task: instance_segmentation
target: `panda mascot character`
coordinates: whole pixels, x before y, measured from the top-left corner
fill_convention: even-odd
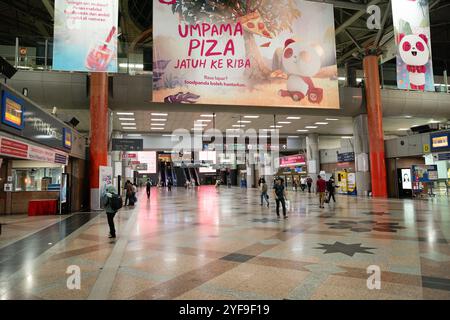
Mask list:
[[[398,45],[400,57],[406,65],[408,73],[410,89],[424,91],[426,82],[426,66],[430,58],[430,51],[427,36],[423,34],[415,35],[410,35],[400,34],[399,37],[399,45]]]
[[[321,58],[316,49],[298,42],[292,39],[288,39],[285,43],[285,46],[281,58],[281,65],[284,71],[288,75],[287,90],[280,90],[279,95],[283,97],[289,97],[295,101],[301,101],[306,98],[307,98],[310,103],[320,104],[323,99],[323,89],[315,87],[311,77],[315,76],[321,69]]]

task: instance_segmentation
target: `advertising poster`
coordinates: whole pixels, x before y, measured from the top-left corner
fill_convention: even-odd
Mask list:
[[[55,0],[54,50],[53,55],[53,69],[63,71],[100,72],[117,72],[117,47],[118,25],[118,0],[81,0],[77,1],[67,0]]]
[[[405,190],[412,190],[411,174],[411,170],[409,169],[401,169],[402,178],[401,176],[402,182],[402,188]]]
[[[106,193],[107,187],[112,186],[113,186],[113,168],[110,167],[100,166],[99,180],[100,184],[99,201],[100,205],[102,202],[101,200]]]
[[[356,174],[354,173],[348,173],[347,178],[347,187],[348,195],[357,195],[356,182]]]
[[[412,165],[413,182],[430,182],[438,180],[438,170],[437,165],[414,165],[413,167]]]
[[[202,0],[154,0],[154,25],[153,102],[200,104],[221,104],[340,109],[336,57],[334,14],[333,5],[299,0],[270,0],[252,1],[244,0],[232,1],[218,0],[214,1]]]
[[[429,0],[391,0],[394,26],[394,30],[397,47],[397,84],[399,89],[426,91],[435,92],[433,75],[431,46],[429,9]]]

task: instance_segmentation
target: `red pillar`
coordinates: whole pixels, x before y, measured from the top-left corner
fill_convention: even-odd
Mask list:
[[[374,55],[367,55],[364,59],[363,64],[365,77],[369,133],[370,159],[370,167],[372,182],[372,195],[375,197],[387,197],[386,165],[385,160],[384,135],[382,122],[383,118],[382,113],[381,92],[380,85],[379,73],[378,56]]]
[[[90,77],[90,118],[91,122],[90,149],[90,176],[91,202],[91,209],[94,210],[99,209],[99,166],[107,166],[108,148],[108,75],[105,73],[93,73]]]

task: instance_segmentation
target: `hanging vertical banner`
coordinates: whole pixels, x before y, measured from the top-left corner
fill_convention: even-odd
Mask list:
[[[333,5],[300,0],[269,0],[253,1],[243,0],[235,1],[217,0],[213,1],[203,0],[155,0],[153,10],[154,59],[153,68],[153,101],[167,103],[248,105],[340,109],[339,98]]]
[[[95,72],[117,72],[117,46],[118,24],[118,0],[55,0],[55,18],[54,33],[53,66],[53,70],[70,71]]]
[[[431,47],[429,11],[429,0],[397,0],[391,1],[392,5],[395,38],[397,46],[397,83],[399,89],[426,91],[435,91],[433,75]]]

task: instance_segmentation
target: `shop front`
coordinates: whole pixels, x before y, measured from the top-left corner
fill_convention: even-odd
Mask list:
[[[0,172],[0,179],[2,186],[2,195],[0,201],[0,214],[22,214],[27,213],[31,215],[50,214],[57,214],[61,212],[62,205],[67,203],[68,197],[68,180],[66,176],[66,168],[69,158],[68,154],[61,151],[48,148],[29,143],[23,140],[0,133],[0,156],[2,160],[2,169]]]
[[[437,166],[437,178],[435,182],[434,191],[437,196],[449,196],[450,186],[450,131],[443,131],[430,134],[430,142],[432,157],[428,157],[427,164],[433,164]]]
[[[86,203],[88,198],[84,196],[85,183],[87,174],[85,161],[86,147],[86,142],[85,138],[68,125],[44,111],[29,99],[5,85],[0,83],[1,107],[0,136],[0,215],[11,214],[49,214],[66,213],[87,209]]]
[[[286,187],[290,189],[299,189],[301,184],[301,179],[307,177],[307,173],[306,158],[302,153],[297,155],[286,156],[280,158],[280,167],[277,176],[278,176],[284,179]]]
[[[355,170],[355,156],[354,152],[348,152],[344,153],[337,153],[337,162],[333,163],[322,163],[321,168],[327,178],[334,177],[336,184],[337,189],[336,190],[337,193],[345,195],[357,195],[356,175]]]

